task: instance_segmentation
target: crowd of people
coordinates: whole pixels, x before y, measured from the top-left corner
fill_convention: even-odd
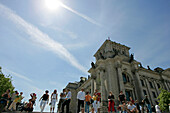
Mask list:
[[[2,98],[0,100],[0,112],[5,111],[22,111],[20,112],[24,111],[31,112],[33,111],[33,105],[35,104],[36,98],[37,98],[35,93],[31,93],[30,95],[31,97],[28,102],[24,102],[24,103],[21,102],[24,97],[23,96],[23,92],[14,91],[14,93],[10,93],[12,92],[8,89],[3,95],[2,93]]]
[[[146,94],[145,98],[141,101],[143,102],[138,102],[138,100],[133,100],[132,96],[131,98],[130,96],[128,100],[127,100],[125,95],[124,95],[122,91],[120,91],[120,93],[118,97],[117,96],[119,105],[115,105],[115,98],[112,92],[109,92],[109,94],[107,102],[108,108],[107,106],[108,113],[115,113],[113,112],[120,113],[143,113],[147,112],[152,113],[152,112],[161,113],[160,109],[158,105],[155,106],[154,109],[152,108],[148,98]],[[77,93],[77,113],[100,113],[100,107],[101,97],[101,93],[96,90],[92,96],[87,91],[85,94],[84,89],[80,89],[82,90]],[[62,93],[60,95],[60,99],[58,109],[59,113],[65,113],[64,111],[64,107],[66,104],[66,113],[69,113],[69,106],[70,100],[72,98],[67,98],[68,94],[64,89]],[[64,101],[68,99],[69,99],[69,101]],[[62,110],[59,109],[61,108]],[[90,109],[91,107],[91,111]]]
[[[113,113],[115,112],[120,113],[144,113],[144,111],[146,111],[150,113],[152,113],[153,109],[152,111],[151,105],[147,96],[146,94],[145,98],[141,101],[143,102],[138,102],[138,100],[133,100],[133,98],[131,97],[127,100],[125,96],[121,90],[120,93],[118,97],[119,105],[115,105],[115,97],[112,92],[109,92],[108,100],[107,101],[108,107],[107,109],[108,113],[112,112]],[[21,100],[25,97],[21,96],[23,95],[23,92],[18,93],[18,91],[16,91],[13,93],[10,92],[10,90],[7,90],[2,96],[1,100],[0,101],[0,112],[2,112],[4,110],[11,111],[15,111],[17,110],[22,112],[23,111],[31,112],[33,111],[33,107],[37,98],[35,93],[31,93],[30,96],[31,97],[28,102],[24,103],[21,103]],[[77,113],[100,113],[101,93],[96,90],[95,91],[92,96],[87,92],[85,93],[84,89],[81,89],[77,94]],[[49,92],[47,89],[45,92],[39,100],[40,101],[40,105],[41,113],[43,112],[46,105],[49,104],[50,106],[50,113],[54,113],[55,108],[57,100],[58,95],[56,90],[55,89],[49,98]],[[63,90],[60,94],[60,99],[58,105],[58,113],[69,113],[69,107],[72,95],[70,90],[68,89],[63,89]],[[158,105],[155,106],[155,111],[153,112],[160,113],[161,113],[160,109]],[[50,98],[52,100],[49,102]],[[65,108],[66,105],[66,110]]]

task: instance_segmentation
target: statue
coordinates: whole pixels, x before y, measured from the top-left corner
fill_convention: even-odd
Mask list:
[[[103,57],[102,53],[100,53],[100,58],[103,59],[104,59],[104,55]]]
[[[131,54],[129,63],[130,62],[131,63],[134,59],[134,55],[132,54]]]
[[[151,70],[149,66],[150,65],[147,66],[148,70]]]
[[[140,68],[143,68],[142,64],[140,62],[139,66],[140,64]]]
[[[94,70],[95,66],[94,62],[91,62],[91,65]]]

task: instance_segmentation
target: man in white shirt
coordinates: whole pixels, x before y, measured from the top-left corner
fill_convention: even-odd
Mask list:
[[[156,113],[161,113],[159,105],[157,104],[155,107]]]
[[[62,113],[65,113],[64,111],[64,107],[66,104],[66,113],[70,113],[69,112],[69,106],[71,99],[71,92],[68,88],[67,90],[67,94],[65,100],[62,105]]]
[[[130,103],[127,107],[128,110],[132,113],[136,113],[137,111],[136,106],[132,104],[132,102],[130,102]]]
[[[78,92],[77,96],[78,102],[78,106],[77,113],[81,112],[80,111],[80,105],[83,109],[84,107],[85,93],[83,88],[82,87],[81,91]]]

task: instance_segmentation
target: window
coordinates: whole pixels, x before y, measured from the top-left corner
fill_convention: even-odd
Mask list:
[[[152,82],[149,81],[150,87],[153,88]]]
[[[143,90],[144,95],[148,95],[147,94],[146,90]]]
[[[144,81],[142,79],[141,82],[142,86],[146,86],[144,84]]]
[[[157,84],[158,88],[161,88],[160,84],[158,82]]]
[[[126,83],[127,82],[126,78],[126,74],[123,73],[122,75],[123,77],[123,82]]]
[[[132,91],[130,90],[126,90],[125,92],[126,96],[126,100],[129,101],[130,101],[130,97],[134,97],[132,95]]]
[[[157,98],[155,92],[152,92],[154,98]]]
[[[123,73],[122,75],[123,77],[123,82],[125,83],[130,82],[130,79],[128,75],[127,77],[127,75]]]

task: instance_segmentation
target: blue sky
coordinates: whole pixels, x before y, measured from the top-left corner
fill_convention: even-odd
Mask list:
[[[109,36],[111,40],[131,47],[130,52],[135,54],[135,59],[143,64],[145,68],[148,64],[153,69],[159,66],[165,69],[170,67],[170,44],[169,46],[170,38],[170,0],[143,0],[139,1],[135,0],[60,0],[58,7],[56,10],[51,10],[47,8],[44,0],[0,0],[0,65],[3,69],[3,73],[12,75],[13,79],[13,83],[16,88],[16,90],[24,92],[25,100],[29,99],[29,93],[36,92],[39,99],[45,89],[49,89],[51,93],[55,88],[60,92],[66,85],[69,82],[79,81],[80,76],[88,77],[87,71],[90,67],[91,61],[95,61],[94,54],[97,50],[107,38]],[[38,101],[35,110],[39,110],[39,105]],[[46,111],[50,110],[48,105]]]

